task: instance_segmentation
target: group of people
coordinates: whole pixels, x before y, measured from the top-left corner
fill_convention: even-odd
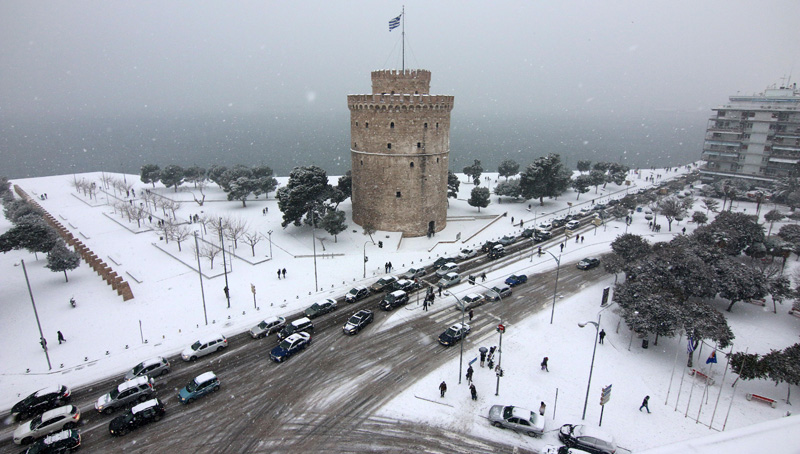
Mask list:
[[[286,269],[284,268],[282,269],[278,269],[277,272],[278,278],[280,281],[281,277],[282,276],[285,280],[286,276]]]
[[[386,262],[384,266],[385,269],[385,273],[389,273],[392,271],[393,267],[392,263],[390,262]]]

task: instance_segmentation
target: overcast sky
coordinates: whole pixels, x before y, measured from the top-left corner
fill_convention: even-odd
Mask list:
[[[234,114],[283,110],[346,111],[346,94],[370,93],[370,70],[400,67],[401,28],[389,33],[387,23],[405,7],[406,67],[432,70],[432,93],[455,95],[455,108],[464,112],[573,112],[577,114],[639,114],[653,110],[704,111],[727,101],[729,94],[757,92],[795,71],[792,80],[799,80],[800,1],[598,1],[292,1],[59,1],[1,0],[0,5],[0,117],[34,116],[66,116]]]

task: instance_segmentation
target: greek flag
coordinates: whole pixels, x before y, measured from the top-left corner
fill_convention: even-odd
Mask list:
[[[694,350],[692,337],[690,335],[688,338],[688,344],[687,351],[690,355]]]
[[[390,32],[394,29],[399,27],[402,14],[397,16],[389,21],[389,30]]]
[[[716,352],[717,351],[712,351],[711,355],[709,357],[706,361],[706,364],[713,363],[717,363]]]

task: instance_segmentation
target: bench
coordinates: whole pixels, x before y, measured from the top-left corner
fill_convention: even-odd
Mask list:
[[[750,401],[754,399],[769,403],[772,408],[776,408],[777,404],[775,400],[770,398],[755,394],[752,394],[748,393],[747,395],[746,393],[746,398],[749,402]]]
[[[687,373],[691,376],[696,376],[704,379],[707,381],[708,385],[713,385],[715,382],[715,380],[699,370],[693,369]]]

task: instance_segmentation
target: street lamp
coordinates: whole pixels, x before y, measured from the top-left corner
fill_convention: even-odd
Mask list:
[[[205,321],[205,325],[208,326],[207,319],[206,302],[205,300],[203,282],[201,269],[200,264],[200,251],[198,241],[197,231],[195,231],[194,234],[195,245],[197,257],[198,269],[198,274],[200,281],[201,295],[203,304],[203,308]]]
[[[272,245],[271,236],[273,232],[274,231],[270,230],[266,233],[268,233],[268,237],[270,246],[270,258],[271,260],[273,256],[272,253]]]
[[[461,324],[462,325],[461,329],[464,330],[465,307],[464,303],[455,295],[448,291],[443,294],[446,296],[452,296],[456,299],[458,303],[461,308],[462,315]],[[460,350],[459,373],[459,377],[458,384],[461,384],[461,379],[463,368],[463,348],[465,340],[463,336],[460,343]]]
[[[220,248],[222,252],[223,265],[223,269],[225,278],[225,284],[224,291],[227,301],[227,308],[230,308],[230,304],[229,289],[227,271],[227,265],[225,255],[224,243],[223,238],[223,222],[222,218],[219,218],[219,224],[220,228],[219,232]]]
[[[20,260],[25,277],[27,286],[31,300],[36,320],[40,335],[40,342],[46,356],[47,361],[49,370],[52,370],[52,366],[50,360],[48,351],[46,341],[44,337],[35,303],[25,265],[24,260]]]
[[[553,257],[557,264],[557,272],[555,280],[555,285],[551,313],[551,317],[550,324],[553,324],[554,315],[554,311],[557,293],[558,283],[560,268],[560,264],[561,254],[559,254],[558,258],[552,253],[548,250],[544,250]]]
[[[601,314],[598,314],[598,322],[590,321],[580,323],[577,325],[582,328],[589,324],[595,325],[596,330],[596,334],[594,343],[593,348],[593,353],[591,363],[589,376],[586,393],[582,419],[583,420],[585,419],[585,415],[588,403],[588,399],[590,388],[592,376],[596,350],[597,342],[598,335],[599,335]]]

